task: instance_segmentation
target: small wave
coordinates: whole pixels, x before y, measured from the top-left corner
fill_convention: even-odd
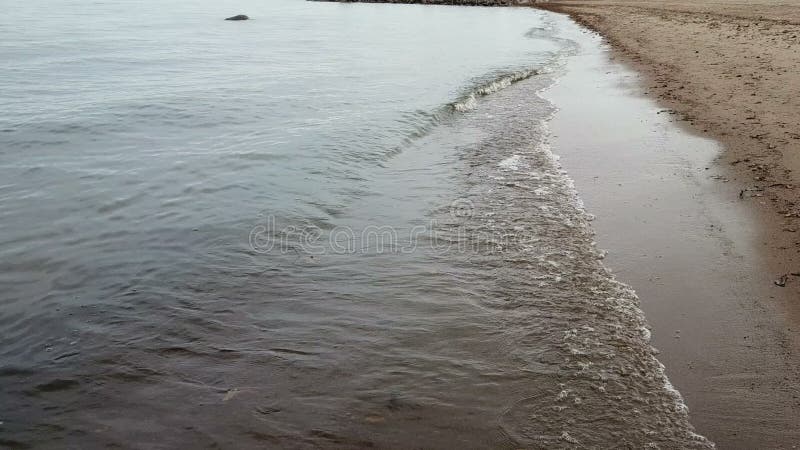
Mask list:
[[[540,73],[537,69],[525,69],[521,70],[502,74],[489,81],[479,85],[472,89],[458,100],[450,105],[453,110],[459,112],[465,112],[473,110],[477,107],[477,98],[497,92],[510,86],[515,83],[525,80]]]
[[[514,71],[503,72],[492,77],[487,81],[477,83],[456,101],[439,107],[431,112],[417,111],[408,114],[412,120],[405,119],[404,122],[412,125],[412,129],[404,136],[399,144],[379,156],[383,159],[388,159],[400,153],[406,148],[414,144],[417,140],[426,136],[440,124],[451,120],[454,114],[471,111],[477,108],[477,99],[500,91],[516,83],[530,78],[545,72],[538,69],[523,69]],[[363,154],[358,155],[359,160],[364,158]]]

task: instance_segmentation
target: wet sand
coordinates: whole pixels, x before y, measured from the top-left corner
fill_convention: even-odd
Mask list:
[[[786,290],[792,291],[794,298],[800,297],[800,279],[788,274],[800,271],[800,207],[797,203],[796,187],[800,184],[800,98],[795,94],[800,83],[800,5],[767,0],[748,2],[734,0],[692,2],[678,1],[657,2],[648,0],[622,1],[540,2],[538,7],[568,14],[580,23],[600,33],[613,47],[612,57],[632,67],[642,75],[642,93],[652,97],[673,116],[695,132],[712,137],[720,142],[724,149],[716,163],[726,169],[720,181],[737,181],[740,189],[732,192],[758,216],[760,234],[757,239],[770,271],[776,279],[787,274]]]
[[[636,71],[611,61],[617,53],[607,47],[601,53],[584,53],[571,59],[566,75],[545,96],[561,108],[551,125],[553,136],[553,149],[572,178],[589,211],[597,215],[594,224],[600,247],[610,251],[606,263],[622,281],[635,287],[653,331],[653,345],[661,351],[659,358],[690,409],[690,419],[698,432],[715,441],[720,448],[794,448],[800,440],[799,360],[794,350],[798,342],[793,289],[774,285],[773,253],[765,252],[761,241],[771,228],[758,209],[739,199],[737,193],[748,185],[734,179],[728,165],[715,162],[726,150],[716,142],[675,124],[676,117],[645,96],[647,85]]]

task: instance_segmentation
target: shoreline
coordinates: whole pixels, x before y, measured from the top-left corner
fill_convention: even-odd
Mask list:
[[[663,110],[657,111],[688,132],[717,141],[722,150],[694,175],[698,186],[691,195],[706,203],[706,214],[719,218],[714,233],[727,237],[733,251],[715,263],[719,269],[708,279],[697,279],[699,293],[705,290],[704,285],[718,286],[717,292],[708,292],[701,305],[678,300],[678,312],[657,303],[675,298],[669,285],[654,287],[646,268],[628,267],[635,258],[633,253],[613,255],[623,239],[618,230],[603,230],[603,210],[596,211],[598,240],[612,250],[607,263],[638,291],[647,317],[654,331],[654,345],[662,350],[660,358],[690,408],[690,420],[700,432],[723,448],[752,448],[766,445],[772,448],[796,448],[800,438],[800,357],[795,350],[800,344],[800,306],[796,303],[800,294],[798,256],[800,245],[794,193],[800,169],[794,166],[798,140],[780,136],[800,134],[800,126],[781,114],[789,114],[795,99],[756,92],[782,80],[789,87],[795,74],[768,69],[750,74],[749,79],[728,73],[728,82],[715,86],[709,69],[725,63],[722,56],[679,69],[663,60],[670,58],[696,58],[681,45],[645,39],[646,32],[661,35],[658,21],[669,21],[670,13],[642,7],[630,10],[658,18],[640,28],[629,29],[633,19],[618,10],[603,10],[601,1],[572,8],[563,3],[546,5],[545,9],[566,14],[600,36],[609,44],[609,60],[633,70],[628,91],[651,100]],[[707,39],[715,37],[691,28],[710,26],[704,21],[724,17],[703,12],[677,12],[681,17],[702,15],[702,20],[675,23],[667,34]],[[674,329],[684,331],[693,326],[706,349],[687,349],[679,337],[670,336]],[[730,54],[730,65],[762,59],[747,53],[735,57]],[[706,270],[697,258],[686,261],[693,266],[689,274]],[[702,354],[713,360],[704,368],[698,368],[696,356]],[[699,322],[688,317],[699,310],[712,313]],[[719,53],[737,50],[736,45],[711,46]],[[724,103],[712,101],[726,88],[731,90]],[[748,20],[740,9],[734,21]],[[682,277],[674,277],[673,286],[687,281]],[[582,196],[591,193],[577,182]],[[790,22],[770,18],[782,27]],[[652,208],[648,214],[652,220],[659,220]],[[714,334],[701,326],[720,328]],[[606,208],[606,215],[614,216],[614,208]],[[699,81],[690,80],[696,69]],[[643,185],[644,192],[652,193],[651,187]],[[732,108],[727,116],[720,108]],[[798,62],[799,57],[783,63]]]
[[[309,0],[308,1],[336,3],[380,3],[403,4],[417,4],[430,5],[453,6],[473,6],[496,7],[505,7],[531,5],[534,1],[506,0]]]
[[[758,231],[758,218],[748,213],[748,205],[738,202],[735,182],[719,183],[725,168],[711,164],[723,148],[714,140],[695,134],[671,120],[653,100],[642,95],[638,73],[609,59],[612,53],[606,48],[600,52],[588,48],[569,59],[567,70],[544,96],[560,107],[551,124],[551,144],[576,186],[588,211],[597,217],[593,224],[599,247],[610,251],[604,262],[621,280],[635,288],[652,331],[652,345],[660,351],[658,358],[666,367],[666,373],[688,405],[690,420],[698,432],[724,448],[790,448],[800,439],[796,401],[787,385],[798,361],[789,355],[791,340],[782,332],[793,320],[763,303],[783,290],[772,284],[769,272],[764,270],[761,250],[751,242]]]
[[[643,77],[641,93],[653,99],[682,126],[694,133],[715,139],[723,145],[723,150],[714,163],[726,169],[719,179],[723,183],[733,181],[739,184],[734,194],[758,216],[761,231],[758,241],[775,281],[783,281],[792,298],[800,298],[800,276],[790,275],[800,272],[800,203],[795,192],[800,188],[800,124],[796,119],[796,111],[800,111],[800,99],[792,87],[800,83],[800,6],[785,5],[772,0],[758,0],[754,3],[741,3],[737,0],[724,0],[720,3],[642,0],[559,0],[549,1],[523,0],[309,0],[340,3],[375,3],[536,8],[566,15],[583,27],[599,34],[613,49],[611,58],[631,67]],[[790,300],[781,304],[791,315],[800,319],[800,305]]]
[[[657,21],[696,39],[700,21],[675,22],[657,10],[609,6],[608,34],[622,33],[618,46],[563,12],[536,10],[528,0],[363,0],[367,3],[422,3],[409,7],[323,5],[285,0],[251,6],[257,20],[232,28],[214,12],[188,12],[184,4],[165,5],[165,14],[155,17],[144,8],[119,20],[112,37],[104,27],[74,32],[74,21],[118,16],[118,5],[14,10],[15,24],[45,15],[52,18],[9,39],[8,48],[23,58],[6,85],[13,98],[6,134],[12,154],[5,187],[6,313],[0,320],[8,338],[0,371],[8,413],[0,417],[0,447],[113,446],[372,447],[603,448],[797,448],[800,444],[800,368],[797,295],[800,268],[789,267],[795,226],[792,172],[781,172],[776,137],[751,128],[774,125],[774,133],[794,128],[751,109],[741,118],[759,146],[727,159],[724,129],[705,124],[717,113],[696,102],[718,95],[698,83],[669,90],[677,82],[661,48],[639,38],[638,19],[655,31]],[[756,83],[758,77],[730,72],[726,81]],[[654,53],[641,68],[634,50]],[[444,5],[501,6],[522,8],[448,8]],[[592,19],[587,4],[571,4]],[[59,42],[60,58],[44,42]],[[728,64],[719,54],[707,63]]]
[[[689,134],[714,140],[720,145],[718,154],[704,161],[690,149],[676,150],[694,170],[688,177],[654,166],[662,179],[677,178],[670,188],[686,196],[670,205],[694,216],[694,224],[706,224],[708,229],[696,231],[693,247],[687,245],[677,228],[642,226],[634,216],[620,222],[619,208],[632,206],[650,220],[676,224],[673,211],[660,212],[643,201],[658,192],[646,181],[623,187],[629,203],[620,203],[620,192],[607,185],[601,189],[606,199],[594,194],[602,183],[580,170],[597,171],[593,161],[581,160],[582,156],[554,145],[590,211],[598,216],[595,226],[600,246],[611,251],[606,264],[639,293],[645,314],[653,329],[653,345],[661,350],[660,360],[690,408],[690,419],[698,431],[724,448],[750,448],[767,445],[773,448],[795,448],[800,438],[800,357],[794,350],[800,343],[800,308],[795,300],[800,296],[800,270],[800,204],[795,204],[795,188],[800,186],[800,126],[795,119],[800,103],[790,88],[798,85],[800,8],[764,0],[753,3],[695,3],[640,1],[561,1],[527,5],[572,17],[582,27],[598,34],[609,45],[608,58],[623,68],[609,68],[610,72],[631,70],[625,89],[629,95],[645,97],[658,106],[652,112]],[[634,156],[642,168],[658,159],[653,152]],[[660,255],[657,260],[643,261],[638,250]],[[638,239],[638,247],[624,246],[629,236]],[[422,1],[390,1],[385,3],[437,3]],[[605,161],[601,175],[613,169]],[[641,229],[662,233],[654,238]]]
[[[800,84],[800,76],[785,67],[800,67],[800,53],[792,45],[800,42],[800,7],[774,7],[769,0],[747,5],[731,2],[718,4],[640,1],[611,1],[573,2],[568,0],[535,4],[537,8],[567,15],[584,27],[602,36],[612,49],[611,58],[634,69],[642,77],[639,93],[653,99],[682,126],[694,133],[714,139],[722,144],[723,150],[714,162],[725,171],[718,180],[723,183],[736,182],[739,189],[732,191],[759,219],[760,235],[757,239],[775,279],[787,274],[786,288],[796,299],[800,294],[800,280],[787,275],[800,270],[800,208],[795,190],[800,188],[800,126],[794,114],[800,109],[800,101],[783,89]],[[788,39],[788,51],[777,55],[761,55],[765,48],[783,46],[779,39]],[[800,317],[800,309],[792,302],[785,302],[793,316]],[[675,37],[669,40],[646,39],[647,34]]]

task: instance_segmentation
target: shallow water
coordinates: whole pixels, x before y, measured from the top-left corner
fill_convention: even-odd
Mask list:
[[[1,393],[0,442],[10,445],[105,447],[279,446],[284,447],[519,447],[622,446],[701,447],[708,443],[691,432],[681,398],[670,386],[648,343],[648,332],[634,293],[604,270],[585,211],[547,144],[547,121],[556,107],[537,95],[555,81],[565,58],[585,43],[575,25],[560,17],[528,9],[326,4],[280,0],[246,5],[252,21],[231,24],[220,19],[235,13],[220,6],[171,1],[147,8],[138,3],[39,3],[14,9],[0,30],[5,108],[0,113],[0,265]]]

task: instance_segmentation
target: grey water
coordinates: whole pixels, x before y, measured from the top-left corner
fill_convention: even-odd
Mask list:
[[[90,2],[41,0],[8,8],[0,22],[0,402],[0,445],[16,448],[256,448],[410,448],[705,447],[711,444],[693,433],[679,394],[672,389],[649,344],[647,326],[633,291],[610,276],[593,244],[590,218],[547,144],[547,121],[558,109],[537,95],[556,81],[564,59],[584,45],[579,27],[563,17],[532,9],[314,3],[294,0],[219,2],[128,0]],[[254,20],[231,23],[221,19],[242,12]]]

